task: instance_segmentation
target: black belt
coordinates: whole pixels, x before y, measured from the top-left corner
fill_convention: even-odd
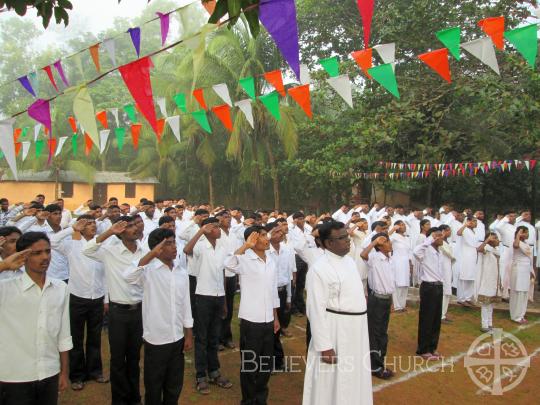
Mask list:
[[[287,285],[283,286],[278,287],[278,291],[282,291],[287,289]]]
[[[326,311],[332,313],[342,315],[351,315],[355,316],[360,315],[365,315],[367,312],[367,310],[362,312],[349,312],[339,311],[327,308]]]
[[[141,302],[134,304],[121,304],[113,302],[110,302],[110,306],[122,309],[130,310],[134,310],[138,309],[142,307],[142,303]]]
[[[434,282],[422,281],[421,281],[422,284],[434,285],[436,286],[441,285],[442,287],[443,283],[439,281]]]

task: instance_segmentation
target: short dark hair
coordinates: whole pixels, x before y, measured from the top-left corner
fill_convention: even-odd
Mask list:
[[[440,231],[443,231],[447,229],[450,229],[450,226],[446,224],[440,224],[442,225],[438,225],[440,226],[438,227]]]
[[[88,208],[91,210],[93,210],[100,209],[101,207],[100,205],[96,203],[91,203],[93,204],[89,204]]]
[[[230,214],[228,210],[223,210],[219,212],[214,216],[217,217],[221,217],[227,214]]]
[[[429,237],[432,233],[437,232],[442,230],[438,227],[431,227],[426,233],[426,237]]]
[[[528,228],[525,226],[518,226],[516,229],[514,236],[514,237],[517,236],[518,232],[521,230],[529,232]]]
[[[386,227],[387,225],[387,223],[383,221],[375,221],[371,226],[371,230],[374,231],[377,226],[382,227]]]
[[[382,236],[389,240],[389,236],[388,233],[384,232],[380,232],[376,234],[371,238],[371,242],[374,242],[377,238]],[[378,246],[374,246],[375,250],[378,251],[380,250]]]
[[[404,205],[398,204],[396,205],[395,205],[394,209],[401,209],[405,208],[402,206]]]
[[[512,209],[510,209],[503,212],[504,217],[505,216],[511,214],[516,213],[516,211]]]
[[[299,211],[294,213],[293,214],[292,218],[295,219],[301,218],[305,218],[305,214],[303,212]]]
[[[121,208],[117,205],[110,205],[108,208],[108,210],[116,209],[120,209]]]
[[[136,219],[135,218],[134,216],[123,215],[125,216],[121,216],[114,222],[118,222],[123,221],[130,223],[128,222],[132,222]]]
[[[142,206],[155,206],[155,203],[154,202],[149,200],[146,200],[142,202]]]
[[[151,250],[165,239],[172,237],[175,237],[175,233],[171,229],[157,228],[156,228],[149,234],[148,239],[148,245],[150,250]]]
[[[7,198],[0,198],[0,204],[4,203],[9,202]]]
[[[57,204],[48,204],[43,210],[51,213],[59,211],[62,212],[62,211],[61,207]]]
[[[156,199],[155,201],[156,205],[158,203],[162,203],[165,201],[162,199]]]
[[[168,223],[175,222],[174,218],[170,217],[172,216],[164,215],[159,219],[158,224],[160,226],[166,223]]]
[[[267,232],[270,232],[275,228],[281,225],[276,221],[274,221],[269,223],[264,227]]]
[[[172,207],[168,207],[164,209],[164,213],[167,213],[171,211],[172,210],[176,210],[176,208],[171,206]]]
[[[430,220],[426,219],[422,219],[419,224],[420,228],[421,229],[426,223],[430,223]]]
[[[6,237],[14,233],[19,233],[17,234],[22,235],[22,231],[18,228],[14,226],[3,226],[5,227],[0,227],[0,236],[2,237]]]
[[[114,200],[118,201],[118,198],[114,197],[110,197],[108,201],[109,202],[113,201]]]
[[[278,218],[274,221],[277,223],[287,223],[287,220],[284,218]]]
[[[40,197],[45,198],[45,195],[43,194],[37,194],[36,197]]]
[[[332,231],[335,230],[339,230],[345,228],[345,224],[339,221],[337,221],[331,220],[333,221],[329,221],[322,224],[318,227],[319,231],[319,239],[321,243],[321,244],[324,248],[324,242],[330,239]]]
[[[92,215],[88,214],[84,214],[80,216],[76,219],[76,221],[83,220],[83,219],[86,220],[93,220],[95,219]]]
[[[259,233],[262,231],[266,231],[266,229],[262,226],[256,225],[255,225],[248,227],[244,232],[244,239],[247,240],[252,233]]]
[[[194,216],[204,215],[207,214],[209,215],[209,211],[205,209],[198,209],[194,212]]]
[[[16,251],[19,252],[29,248],[35,243],[41,240],[45,240],[50,246],[50,240],[44,232],[27,232],[23,234],[19,238],[16,243]]]
[[[45,209],[44,208],[43,204],[36,202],[32,202],[29,208],[33,208],[41,210]]]
[[[203,226],[209,224],[215,223],[219,223],[219,220],[217,218],[213,217],[210,217],[205,219],[201,222],[201,226]]]

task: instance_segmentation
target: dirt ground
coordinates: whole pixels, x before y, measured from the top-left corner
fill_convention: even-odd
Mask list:
[[[472,381],[464,365],[465,354],[474,340],[480,335],[480,310],[452,307],[448,312],[454,323],[442,325],[439,351],[445,358],[444,367],[440,367],[440,362],[422,364],[414,354],[416,347],[418,314],[417,307],[410,307],[406,313],[391,314],[387,362],[397,372],[393,380],[383,381],[374,378],[374,403],[379,404],[395,404],[396,400],[405,404],[420,403],[455,404],[461,403],[474,404],[527,404],[536,403],[540,373],[540,316],[530,316],[526,328],[509,321],[507,312],[494,312],[494,327],[513,333],[524,345],[530,358],[530,365],[522,382],[515,388],[499,396],[484,394]],[[204,405],[217,404],[239,404],[241,397],[239,380],[240,356],[238,349],[221,352],[220,357],[222,374],[230,379],[234,385],[229,391],[212,386],[211,395],[202,396],[195,391],[194,374],[193,352],[186,355],[186,368],[182,393],[179,403]],[[304,364],[297,356],[293,366],[299,371],[272,375],[270,382],[269,404],[301,404],[302,398]],[[89,383],[81,392],[75,392],[70,389],[61,395],[60,405],[94,405],[110,403],[110,384]],[[305,355],[305,328],[306,318],[293,318],[289,330],[294,337],[282,339],[286,355],[301,356]],[[108,374],[109,358],[107,336],[104,331],[103,338],[104,372]],[[234,324],[235,341],[238,342],[238,325]],[[141,370],[141,392],[144,387]]]

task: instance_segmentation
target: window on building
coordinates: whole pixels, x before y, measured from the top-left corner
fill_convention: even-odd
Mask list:
[[[62,197],[65,198],[72,198],[73,196],[73,189],[74,187],[73,182],[65,182],[61,184],[62,193]]]
[[[136,184],[134,183],[126,183],[125,186],[125,198],[135,198],[136,196]]]

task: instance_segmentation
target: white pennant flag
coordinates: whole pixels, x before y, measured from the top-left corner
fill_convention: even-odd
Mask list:
[[[42,125],[43,124],[38,124],[34,126],[34,142],[36,142],[40,132]]]
[[[25,160],[28,154],[31,144],[30,142],[22,142],[22,161],[26,161]]]
[[[377,52],[385,64],[387,63],[391,63],[394,70],[395,70],[395,43],[389,43],[385,44],[380,44],[373,47]]]
[[[114,66],[116,66],[115,49],[115,40],[112,38],[108,38],[110,39],[105,39],[102,43],[105,48],[106,48],[113,65]]]
[[[472,55],[491,68],[495,72],[500,75],[499,68],[494,47],[492,41],[489,37],[485,37],[461,44],[461,47]]]
[[[526,167],[527,167],[527,170],[530,170],[530,162],[529,160],[525,160],[524,162]]]
[[[109,129],[105,129],[100,131],[100,154],[102,154],[103,153],[106,146],[110,131]]]
[[[300,66],[300,82],[302,85],[307,84],[311,84],[311,78],[309,70],[307,66],[308,65],[302,64]]]
[[[351,83],[349,79],[348,75],[339,75],[341,76],[331,77],[326,80],[329,84],[343,99],[351,108],[353,108],[352,93]]]
[[[160,109],[161,113],[164,117],[167,117],[168,115],[166,109],[166,99],[163,97],[158,97],[156,101]]]
[[[175,137],[177,138],[178,142],[180,142],[180,119],[179,115],[174,115],[176,116],[167,117],[166,119],[166,123],[168,123]]]
[[[13,125],[15,121],[14,117],[0,122],[0,147],[13,174],[14,179],[18,180],[17,168],[16,163],[15,146],[13,140]]]
[[[221,99],[227,104],[231,107],[233,106],[229,92],[227,85],[224,83],[220,84],[218,84],[213,86],[212,88]]]
[[[68,137],[67,136],[63,136],[59,138],[59,140],[55,155],[55,157],[59,155],[62,149],[64,144],[66,141]]]
[[[239,107],[240,109],[244,114],[247,120],[253,129],[254,129],[254,123],[252,109],[251,100],[249,99],[246,99],[235,102],[235,106]]]
[[[118,112],[118,108],[109,108],[108,110],[112,113],[115,118],[117,128],[119,125]]]

